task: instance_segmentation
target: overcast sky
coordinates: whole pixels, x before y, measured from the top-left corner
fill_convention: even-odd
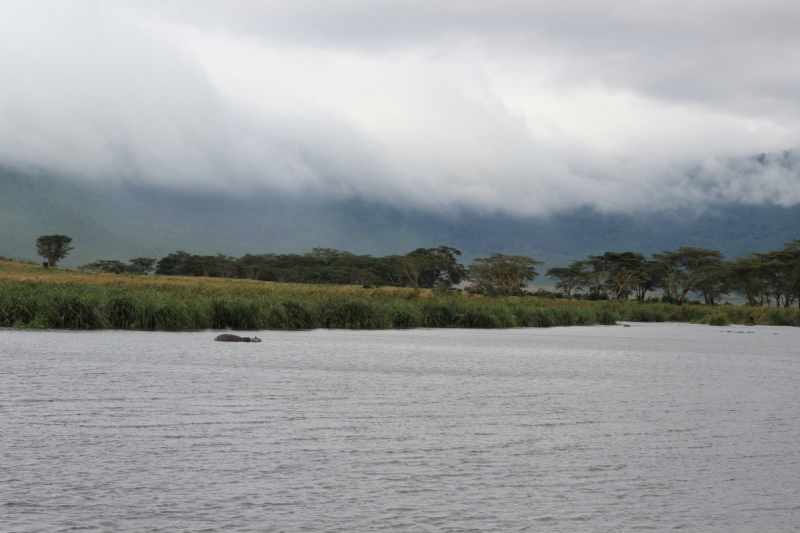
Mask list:
[[[469,209],[525,215],[545,214],[585,204],[609,212],[715,205],[724,202],[800,204],[800,3],[795,1],[680,0],[658,1],[493,0],[267,1],[12,2],[0,0],[0,163],[47,168],[86,179],[121,179],[249,194],[261,190],[340,198],[356,197],[435,210]],[[752,157],[762,153],[773,154],[759,162]]]

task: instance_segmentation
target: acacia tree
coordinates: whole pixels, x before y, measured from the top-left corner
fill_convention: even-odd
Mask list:
[[[159,275],[190,275],[189,268],[193,256],[187,252],[179,250],[164,257],[157,262],[155,274]]]
[[[246,278],[253,280],[259,279],[263,271],[268,268],[275,255],[274,253],[268,254],[253,255],[248,253],[237,260],[239,268],[243,273]]]
[[[375,281],[378,279],[371,269],[365,269],[355,268],[353,274],[353,279],[357,284],[362,285]]]
[[[625,252],[621,253],[607,253],[603,256],[613,265],[613,272],[612,281],[617,299],[623,298],[627,299],[630,293],[634,291],[636,295],[637,299],[643,300],[646,293],[652,286],[652,279],[649,279],[648,271],[651,266],[642,254],[633,252]]]
[[[535,267],[545,263],[525,256],[512,256],[496,253],[487,258],[478,258],[474,259],[469,271],[473,278],[479,285],[488,286],[497,290],[503,295],[517,294],[527,284],[524,282],[532,280],[539,275]]]
[[[156,259],[140,257],[141,258],[137,258],[129,260],[130,265],[128,269],[133,272],[144,275],[148,274],[155,267]]]
[[[782,250],[768,253],[763,257],[767,261],[764,265],[766,280],[771,292],[776,296],[776,306],[780,306],[782,301],[784,307],[789,308],[800,286],[800,240],[795,239],[791,242],[786,244],[786,248]]]
[[[212,260],[212,273],[213,273],[222,278],[232,278],[236,277],[237,271],[237,266],[235,258],[227,256],[223,254],[217,254]]]
[[[275,278],[278,282],[285,283],[292,279],[293,274],[292,270],[288,269],[280,268],[271,268],[270,271]]]
[[[411,255],[398,258],[395,264],[397,270],[401,278],[407,279],[414,289],[418,289],[421,275],[431,268],[431,261],[429,257],[424,255],[409,256]]]
[[[290,279],[297,283],[306,283],[311,282],[315,275],[315,271],[312,267],[304,265],[300,265],[293,268],[289,269],[290,273]]]
[[[590,295],[593,294],[597,297],[602,296],[609,300],[609,291],[611,272],[603,267],[602,260],[596,256],[589,256],[589,260],[577,261],[573,264],[580,269],[581,276],[590,288]]]
[[[118,260],[97,260],[95,261],[78,267],[79,270],[84,271],[104,272],[105,273],[121,274],[126,272],[128,268],[124,263]]]
[[[446,246],[440,246],[436,248],[419,248],[406,255],[412,257],[423,257],[427,258],[427,268],[421,272],[418,281],[419,285],[427,287],[432,287],[438,285],[442,285],[448,287],[458,284],[467,277],[467,272],[466,268],[457,262],[456,256],[461,256],[462,252],[454,248]]]
[[[703,295],[705,304],[710,305],[716,305],[716,298],[730,292],[731,291],[730,272],[728,265],[721,262],[718,264],[714,264],[709,266],[704,269],[700,278],[695,286],[694,291]]]
[[[767,292],[767,288],[764,278],[764,268],[765,262],[762,254],[751,253],[745,258],[737,258],[736,261],[728,264],[728,270],[730,283],[733,291],[747,299],[748,305],[753,306],[763,306]]]
[[[675,305],[682,305],[688,293],[698,287],[698,284],[706,280],[712,275],[716,275],[717,270],[722,264],[723,254],[718,251],[688,247],[682,247],[675,251],[665,251],[661,254],[652,254],[661,265],[664,289],[674,298]]]
[[[598,291],[604,293],[608,299],[627,299],[633,287],[641,283],[645,279],[644,268],[646,261],[643,255],[635,252],[606,252],[601,256],[590,256],[586,264],[592,268],[585,275],[593,281]]]
[[[555,288],[564,292],[564,296],[569,298],[572,292],[582,290],[587,280],[583,274],[580,262],[577,261],[572,263],[569,267],[557,267],[551,268],[546,271],[546,275],[552,279],[556,280]]]
[[[397,262],[401,256],[391,255],[389,256],[375,258],[375,261],[372,267],[372,270],[379,279],[393,285],[399,283],[400,279],[400,273],[396,267]]]
[[[58,261],[67,256],[69,251],[73,249],[70,245],[73,238],[63,235],[40,236],[36,241],[37,254],[46,259],[49,265],[55,267]]]
[[[639,265],[638,270],[640,274],[637,280],[633,282],[632,287],[638,301],[644,301],[647,292],[657,287],[661,278],[660,273],[660,266],[657,261],[645,260]]]

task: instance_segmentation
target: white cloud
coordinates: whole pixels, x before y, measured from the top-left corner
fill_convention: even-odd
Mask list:
[[[753,161],[749,155],[800,146],[800,73],[791,68],[800,54],[795,31],[800,11],[793,3],[673,2],[498,2],[367,2],[70,2],[4,2],[0,98],[0,162],[40,166],[94,179],[109,177],[246,192],[258,189],[340,197],[350,196],[429,209],[470,208],[519,214],[542,214],[586,204],[604,211],[624,211],[725,202],[794,204],[800,202],[797,158]]]

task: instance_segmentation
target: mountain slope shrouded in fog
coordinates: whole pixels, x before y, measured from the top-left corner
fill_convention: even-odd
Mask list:
[[[261,190],[292,197],[326,199],[323,211],[354,199],[400,211],[424,213],[501,213],[516,217],[556,216],[584,205],[603,213],[701,212],[724,204],[791,206],[800,204],[800,69],[786,68],[800,61],[796,34],[800,19],[800,3],[783,0],[768,3],[682,0],[642,3],[589,0],[574,2],[499,0],[492,2],[412,2],[401,0],[330,2],[273,0],[269,2],[0,0],[2,67],[0,94],[0,164],[101,181],[112,178],[159,188],[258,195]]]
[[[605,251],[636,251],[648,254],[687,245],[721,250],[728,258],[777,249],[793,238],[800,237],[800,206],[786,207],[731,204],[697,213],[676,210],[634,215],[605,215],[588,208],[578,208],[548,217],[516,217],[500,214],[490,215],[464,211],[446,215],[355,200],[335,201],[265,193],[245,196],[217,193],[193,193],[165,187],[135,186],[119,183],[92,183],[3,168],[0,173],[0,255],[36,259],[34,242],[39,235],[59,233],[72,236],[74,249],[62,265],[72,267],[98,259],[129,259],[142,256],[158,258],[179,249],[198,254],[304,253],[318,246],[374,255],[403,254],[415,248],[447,245],[463,250],[465,260],[495,252],[529,255],[555,266]]]

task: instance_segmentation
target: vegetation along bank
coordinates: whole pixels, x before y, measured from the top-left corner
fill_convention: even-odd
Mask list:
[[[429,327],[495,328],[611,324],[621,321],[656,322],[673,321],[713,324],[763,324],[800,326],[800,309],[771,307],[688,305],[630,300],[578,300],[531,296],[502,296],[491,298],[485,295],[443,288],[433,290],[395,287],[368,288],[201,278],[87,273],[0,261],[0,327],[99,328],[150,330],[235,329],[240,330],[277,329],[305,329],[322,327],[376,329]]]
[[[374,257],[325,248],[315,248],[307,254],[247,254],[240,258],[224,256],[201,256],[178,251],[159,260],[143,257],[131,259],[127,265],[120,260],[98,260],[78,268],[82,271],[122,274],[147,274],[155,269],[155,275],[234,278],[285,283],[327,284],[423,288],[452,287],[471,281],[470,291],[491,296],[511,296],[524,294],[531,281],[538,277],[537,267],[544,263],[526,256],[494,253],[484,258],[475,258],[468,267],[457,262],[462,251],[446,246],[434,248],[419,248],[401,256]],[[714,305],[727,295],[735,295],[747,301],[749,306],[800,306],[800,240],[794,239],[782,249],[767,253],[752,253],[735,261],[725,261],[722,252],[686,246],[654,255],[649,259],[637,252],[607,252],[574,262],[567,267],[549,268],[546,273],[562,298],[599,300],[648,300],[658,290],[662,302],[682,305],[691,293],[701,296],[706,304]],[[64,235],[49,235],[36,239],[37,253],[47,260],[44,265],[54,266],[72,250],[72,239]]]

